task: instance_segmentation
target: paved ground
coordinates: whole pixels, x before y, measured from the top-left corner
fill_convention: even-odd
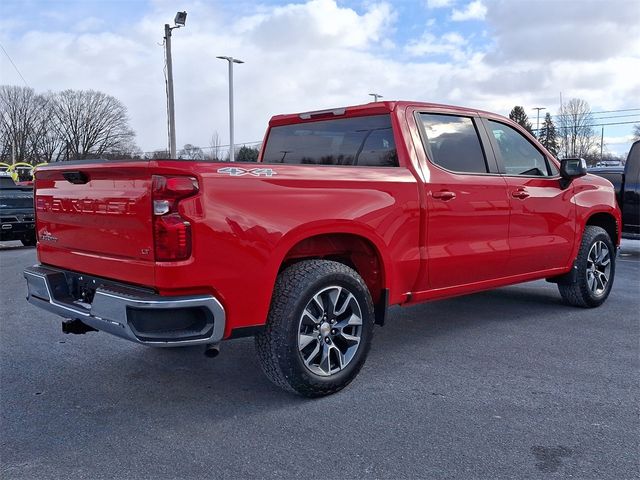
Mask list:
[[[62,335],[56,318],[25,303],[21,269],[35,262],[34,250],[7,244],[1,251],[0,387],[1,391],[0,478],[12,478],[155,478],[459,478],[463,479],[528,478],[626,479],[639,477],[640,281],[640,242],[625,242],[612,295],[604,307],[590,311],[563,306],[554,285],[537,282],[391,312],[387,326],[377,329],[372,352],[358,379],[346,391],[325,399],[307,400],[289,395],[272,386],[258,370],[251,339],[223,343],[222,354],[214,360],[205,358],[200,348],[161,350],[137,346],[103,333],[74,336]]]

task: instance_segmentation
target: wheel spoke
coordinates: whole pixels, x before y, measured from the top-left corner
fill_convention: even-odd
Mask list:
[[[304,350],[309,344],[315,341],[317,342],[318,340],[316,335],[304,334],[300,334],[299,336],[299,340],[298,344],[299,348],[300,351]]]
[[[597,276],[602,287],[603,290],[606,286],[608,282],[608,278],[606,274],[603,272],[598,272]]]
[[[349,293],[344,300],[341,307],[334,312],[336,316],[340,316],[341,315],[351,306],[351,301],[355,301],[355,297],[350,293]]]
[[[302,320],[304,324],[311,325],[319,324],[322,319],[322,314],[318,315],[320,316],[316,316],[308,309],[310,308],[306,308],[303,312],[302,316]]]
[[[315,359],[320,351],[321,346],[319,341],[313,350],[309,355],[305,361],[304,360],[305,365],[309,366],[311,362]]]
[[[608,255],[608,250],[605,248],[601,246],[598,254],[597,261],[598,264],[601,264]]]
[[[331,374],[330,350],[330,346],[323,342],[322,349],[322,355],[319,364],[319,368],[327,374]]]
[[[594,273],[590,271],[588,272],[587,273],[587,281],[589,288],[592,292],[596,292],[596,281]]]
[[[339,370],[342,370],[343,366],[345,362],[343,361],[345,360],[344,355],[341,351],[340,349],[335,346],[330,347],[330,352],[335,350],[336,354],[336,357],[338,362],[338,366],[337,364]]]
[[[352,345],[357,344],[360,342],[360,337],[352,335],[347,334],[343,332],[341,332],[339,336]]]
[[[320,293],[315,295],[312,299],[313,303],[314,302],[321,312],[325,312],[325,307],[324,302],[320,294]]]
[[[353,313],[348,318],[337,323],[336,322],[335,328],[341,330],[348,327],[353,326],[361,326],[362,324],[362,319],[357,315]]]

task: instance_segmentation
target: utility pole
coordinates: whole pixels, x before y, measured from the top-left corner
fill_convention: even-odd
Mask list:
[[[169,24],[164,25],[165,36],[164,37],[166,65],[167,71],[167,80],[168,124],[169,148],[169,154],[171,159],[176,159],[176,142],[175,119],[174,95],[172,65],[171,42],[171,33],[173,29],[181,27],[185,25],[187,12],[178,12],[175,17],[174,22],[175,26],[171,28]]]
[[[600,154],[600,160],[602,163],[603,157],[603,152],[604,134],[604,126],[602,126],[601,129],[601,135]]]
[[[383,96],[379,94],[375,93],[370,93],[367,95],[375,97],[374,98],[374,102],[377,102],[379,98],[383,98]]]
[[[535,107],[532,109],[537,110],[537,124],[536,133],[536,137],[539,137],[539,126],[540,110],[546,109],[546,107]]]
[[[245,62],[244,61],[228,56],[217,56],[216,58],[228,61],[229,89],[229,119],[230,141],[230,149],[229,156],[230,162],[235,162],[234,153],[234,117],[233,94],[233,63],[241,64]]]

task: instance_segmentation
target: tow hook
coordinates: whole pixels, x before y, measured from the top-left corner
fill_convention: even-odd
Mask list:
[[[99,331],[87,325],[78,319],[73,319],[71,320],[67,320],[62,322],[62,332],[65,334],[84,334],[88,332],[95,331]]]
[[[220,352],[220,345],[221,344],[218,343],[214,344],[208,344],[205,351],[205,356],[209,357],[210,358],[214,358],[218,356]]]

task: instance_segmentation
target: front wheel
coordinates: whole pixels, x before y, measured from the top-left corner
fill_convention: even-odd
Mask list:
[[[332,394],[347,386],[357,375],[364,363],[370,347],[374,328],[374,311],[371,296],[362,278],[352,269],[340,263],[321,260],[310,260],[297,263],[287,268],[278,276],[265,331],[255,337],[255,344],[263,371],[272,382],[286,390],[308,397],[317,397]]]
[[[608,297],[612,287],[615,273],[615,261],[616,251],[611,239],[606,231],[600,227],[589,225],[585,228],[579,252],[576,261],[577,277],[575,283],[559,283],[558,287],[563,300],[572,305],[582,307],[596,307],[602,304]]]

